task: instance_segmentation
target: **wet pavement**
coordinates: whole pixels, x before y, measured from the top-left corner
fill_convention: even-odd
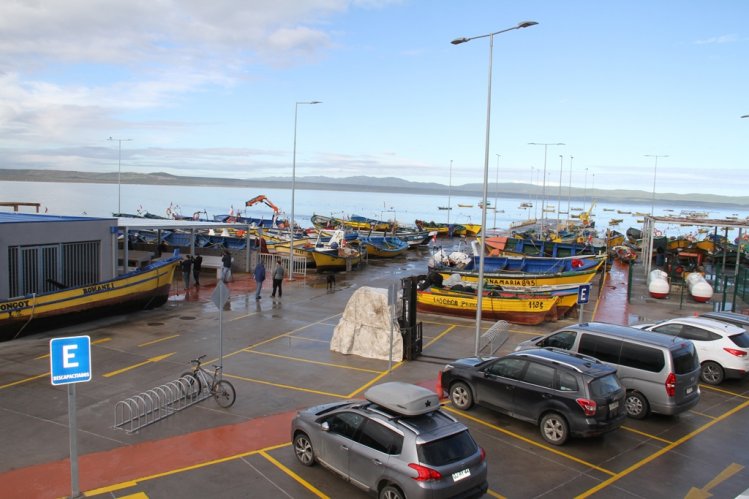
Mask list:
[[[212,298],[216,283],[206,271],[200,288],[184,292],[178,280],[168,303],[163,307],[0,344],[0,422],[5,450],[0,459],[0,489],[5,497],[34,498],[62,497],[71,494],[66,387],[51,386],[49,378],[49,338],[89,334],[92,341],[93,380],[76,385],[80,490],[88,497],[366,497],[363,493],[320,467],[306,468],[297,463],[290,446],[289,422],[298,408],[358,396],[371,385],[390,380],[414,382],[434,389],[437,371],[449,360],[474,353],[475,321],[420,313],[424,334],[424,353],[417,361],[391,363],[330,352],[329,341],[351,294],[362,285],[385,288],[408,276],[425,273],[428,251],[412,251],[397,261],[371,261],[360,270],[338,274],[335,290],[327,289],[326,278],[312,273],[305,278],[284,282],[284,297],[273,300],[267,280],[261,301],[254,300],[255,282],[240,273],[230,285],[231,298],[220,314]],[[653,416],[641,421],[628,420],[620,431],[595,439],[574,439],[561,448],[546,445],[534,426],[478,407],[465,412],[445,408],[465,423],[488,454],[490,495],[497,497],[709,497],[735,497],[749,487],[747,444],[749,382],[740,379],[715,387],[702,386],[701,401],[695,409],[675,418]],[[207,354],[206,366],[216,363],[222,349],[225,376],[237,389],[237,401],[230,409],[222,409],[210,398],[132,433],[113,427],[117,402],[177,378],[198,355]],[[629,290],[629,267],[616,264],[604,277],[594,279],[591,302],[584,307],[584,318],[627,324],[710,311],[713,304],[696,304],[677,290],[665,301],[649,298],[640,266],[635,266]],[[509,352],[521,341],[577,321],[577,311],[566,319],[537,326],[511,326],[509,338],[497,353]]]

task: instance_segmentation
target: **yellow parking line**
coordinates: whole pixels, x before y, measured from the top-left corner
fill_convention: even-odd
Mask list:
[[[112,338],[108,337],[104,337],[106,338],[101,338],[97,340],[92,341],[90,345],[96,345],[107,342],[112,340]],[[45,354],[34,358],[36,359],[34,360],[46,359],[44,358],[49,358],[49,353]]]
[[[710,419],[714,419],[717,417],[715,416],[714,416],[700,412],[694,410],[690,410],[691,413],[704,417]]]
[[[748,400],[737,406],[699,428],[654,453],[608,479],[602,482],[598,485],[579,495],[577,498],[586,498],[596,493],[612,484],[668,452],[718,423],[749,406],[749,400]]]
[[[138,481],[129,481],[116,484],[87,491],[83,492],[84,497],[89,497],[98,495],[106,493],[114,492],[122,489],[134,487],[138,485]]]
[[[380,380],[384,377],[388,375],[394,370],[405,364],[402,361],[397,363],[393,366],[391,371],[384,371],[374,378],[367,383],[350,393],[347,398],[353,398],[360,393]]]
[[[457,326],[453,324],[448,327],[441,333],[440,333],[425,345],[423,348],[427,348],[440,339],[448,333],[457,327]]]
[[[522,436],[463,412],[458,411],[450,407],[444,406],[445,409],[455,414],[500,432],[529,444],[533,445],[583,465],[601,472],[608,475],[615,476],[615,473],[611,471],[588,462],[554,448],[539,443],[535,441]]]
[[[667,440],[657,436],[643,432],[627,426],[621,426],[620,428],[624,430],[644,436],[650,439],[656,440],[664,443],[669,444],[673,443],[673,441]]]
[[[266,385],[290,390],[316,394],[344,399],[350,398],[352,397],[348,396],[315,390],[272,382],[256,379],[230,374],[223,373],[225,377]]]
[[[50,375],[50,374],[51,373],[47,372],[38,375],[23,379],[3,385],[0,385],[0,389],[2,389],[14,386],[20,384],[38,379]]]
[[[170,339],[175,338],[181,336],[178,334],[174,334],[176,335],[173,335],[157,339],[152,341],[139,344],[136,346],[141,347],[146,346],[161,342]]]
[[[700,389],[706,389],[717,392],[729,395],[740,398],[749,400],[749,396],[739,393],[734,392],[713,386],[712,385],[700,384]]]
[[[251,353],[289,360],[313,364],[339,368],[379,374],[381,371],[350,366],[310,360],[302,358],[257,351],[257,350],[244,350],[248,353]]]
[[[328,499],[328,496],[324,494],[312,485],[290,469],[268,454],[264,451],[260,450],[259,454],[269,461],[306,488],[315,495],[320,498]]]
[[[502,495],[495,492],[489,489],[490,490],[487,490],[486,494],[499,499],[506,499],[506,496],[502,496]]]

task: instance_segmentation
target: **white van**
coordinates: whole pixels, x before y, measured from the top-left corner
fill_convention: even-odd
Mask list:
[[[627,392],[625,405],[629,416],[638,419],[644,418],[651,412],[669,415],[679,414],[693,407],[698,403],[700,394],[699,387],[700,365],[695,347],[691,341],[619,325],[592,322],[568,326],[548,335],[536,337],[521,343],[515,350],[542,347],[550,347],[564,349],[594,357],[617,368],[617,375]]]

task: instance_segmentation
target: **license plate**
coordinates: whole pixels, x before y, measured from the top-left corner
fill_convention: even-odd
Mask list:
[[[466,469],[452,474],[452,479],[453,477],[454,482],[464,479],[470,476],[470,469]]]
[[[688,387],[686,390],[686,394],[689,394],[693,392],[694,388],[695,387]]]
[[[609,409],[609,411],[615,411],[619,406],[619,402],[617,401],[610,403],[608,407]]]

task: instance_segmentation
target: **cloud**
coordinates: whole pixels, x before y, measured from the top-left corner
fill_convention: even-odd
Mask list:
[[[735,34],[729,34],[695,41],[694,44],[701,45],[717,44],[734,43],[739,42],[740,40],[739,36]]]

